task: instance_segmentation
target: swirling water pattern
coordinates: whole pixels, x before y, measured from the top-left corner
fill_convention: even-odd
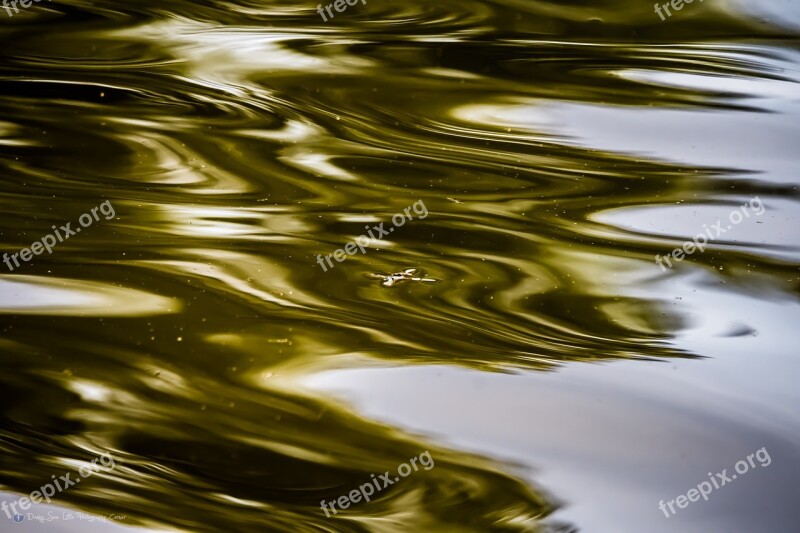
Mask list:
[[[126,525],[186,531],[660,531],[668,525],[649,498],[647,512],[615,508],[634,482],[605,472],[591,494],[534,467],[561,468],[555,448],[590,454],[633,413],[632,402],[658,403],[665,377],[636,374],[659,361],[724,364],[702,379],[709,389],[735,386],[715,376],[741,370],[705,337],[750,338],[766,355],[757,372],[770,386],[759,401],[786,425],[772,431],[786,477],[800,469],[796,416],[786,408],[799,398],[788,381],[800,375],[791,355],[798,305],[798,33],[800,14],[795,3],[696,2],[662,23],[649,3],[525,0],[359,3],[324,23],[313,5],[283,1],[67,1],[41,3],[2,20],[0,147],[3,252],[12,253],[108,199],[116,215],[0,277],[1,482],[7,495],[28,493],[66,465],[111,450],[121,466],[59,496],[58,505],[127,516]],[[527,424],[555,436],[559,420],[574,422],[570,403],[600,393],[600,382],[616,389],[615,403],[569,439],[541,442],[530,461],[499,444],[483,448],[459,432],[452,420],[469,424],[473,399],[497,415],[541,399],[549,415],[525,412],[504,427]],[[764,200],[768,213],[666,273],[652,262],[754,195]],[[329,519],[319,505],[424,451],[429,449],[437,467],[409,477],[375,500]],[[315,261],[421,199],[430,212],[324,273]],[[366,392],[347,371],[375,369],[373,383],[411,383],[398,403],[381,409],[380,391]],[[725,436],[760,443],[763,428],[729,422],[734,406],[702,415]],[[417,267],[440,283],[407,283],[388,288],[364,275],[397,272]],[[669,463],[650,466],[649,489],[667,496]],[[722,531],[732,519],[724,506],[691,523]],[[779,532],[797,519],[791,508],[766,506]],[[636,468],[642,443],[629,442],[622,468]],[[570,456],[575,469],[616,461],[607,453],[591,461]],[[693,468],[674,485],[690,487],[711,465]],[[426,406],[449,400],[446,420],[437,421]],[[653,390],[630,390],[626,375],[648,380]],[[534,391],[500,378],[509,374],[527,376]],[[552,381],[555,370],[600,373]],[[757,307],[766,320],[736,311]],[[713,328],[697,316],[721,315]],[[686,431],[674,421],[675,440],[678,444]],[[446,371],[450,385],[433,380]]]

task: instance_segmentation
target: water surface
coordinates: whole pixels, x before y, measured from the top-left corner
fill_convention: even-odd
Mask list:
[[[0,531],[377,531],[795,531],[794,485],[800,471],[797,336],[800,250],[797,139],[800,132],[799,10],[796,2],[695,1],[663,22],[647,2],[459,1],[360,2],[325,23],[312,5],[291,2],[143,0],[128,4],[71,0],[37,4],[10,17],[0,9],[0,184],[2,252],[12,254],[108,200],[115,212],[11,271],[0,263],[0,489],[10,502],[103,452],[113,453],[117,467],[57,496],[53,508],[127,517],[100,525],[9,520],[0,513]],[[764,446],[773,462],[668,518],[657,507]],[[427,450],[436,467],[414,473],[373,499],[328,518],[320,506]],[[765,208],[665,271],[654,261],[757,197]],[[316,261],[419,201],[428,211],[324,272]],[[432,283],[409,279],[386,287],[380,278],[411,269]]]

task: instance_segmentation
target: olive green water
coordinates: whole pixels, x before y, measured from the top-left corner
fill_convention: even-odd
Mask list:
[[[101,453],[112,452],[118,466],[54,497],[57,508],[126,516],[119,524],[13,522],[0,513],[0,531],[117,531],[124,526],[176,531],[614,531],[793,531],[800,516],[792,497],[800,465],[798,389],[798,135],[800,131],[799,10],[792,2],[694,2],[662,23],[650,2],[451,1],[361,2],[323,23],[314,5],[292,2],[54,1],[0,16],[0,244],[9,255],[109,200],[114,213],[11,271],[0,263],[0,497],[10,502]],[[775,462],[667,519],[657,507],[764,445]],[[654,261],[757,196],[766,208],[665,272]],[[427,450],[436,462],[333,517],[319,507]],[[325,272],[316,261],[421,199],[428,211]],[[384,286],[379,277],[413,268],[417,279]]]

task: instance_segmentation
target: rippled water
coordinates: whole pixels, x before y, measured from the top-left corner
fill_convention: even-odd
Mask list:
[[[127,518],[103,524],[0,520],[0,531],[116,531],[126,526],[185,531],[797,531],[793,486],[800,471],[797,348],[800,246],[797,142],[800,129],[800,4],[786,0],[694,2],[662,22],[649,2],[470,1],[358,3],[324,23],[313,5],[292,2],[56,1],[0,15],[1,252],[13,254],[108,200],[115,211],[12,271],[0,263],[0,487],[9,502],[102,453],[113,453],[117,468],[58,495],[53,505]],[[775,462],[667,519],[657,507],[764,446]],[[436,464],[329,519],[320,506],[428,449]],[[654,261],[757,196],[765,207],[669,270]],[[324,272],[317,261],[421,200],[428,211]]]

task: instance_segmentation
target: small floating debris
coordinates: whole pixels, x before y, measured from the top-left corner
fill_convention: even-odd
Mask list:
[[[403,271],[391,274],[373,273],[364,274],[364,276],[370,279],[377,279],[382,280],[381,286],[390,287],[400,283],[410,281],[419,282],[436,283],[440,281],[436,279],[424,277],[425,273],[420,269],[414,268],[410,268]]]

